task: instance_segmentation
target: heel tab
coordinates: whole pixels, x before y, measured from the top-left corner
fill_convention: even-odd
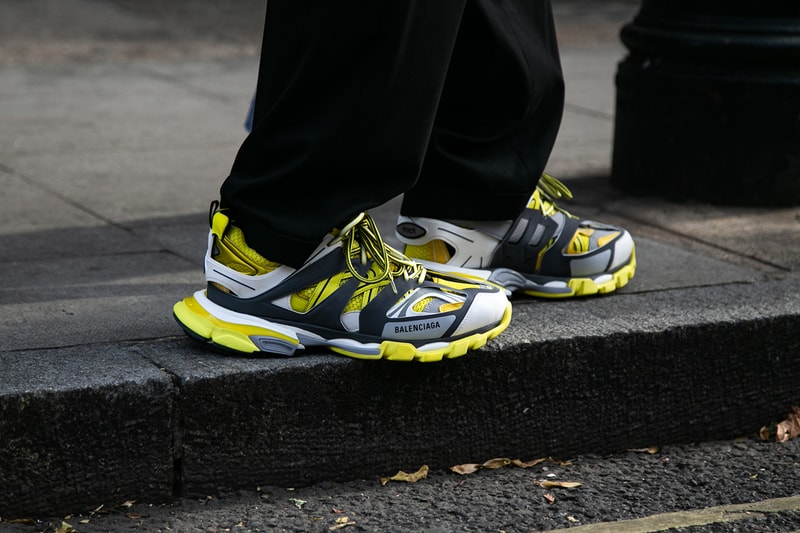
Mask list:
[[[210,227],[212,231],[217,237],[221,238],[230,222],[230,217],[223,213],[218,200],[215,200],[210,203],[208,218]]]
[[[223,214],[220,208],[220,202],[216,200],[211,202],[209,209],[209,224],[212,234],[221,239],[230,221],[229,217],[227,215]]]
[[[230,222],[229,217],[220,211],[216,211],[211,214],[210,221],[211,231],[218,239],[222,238]]]

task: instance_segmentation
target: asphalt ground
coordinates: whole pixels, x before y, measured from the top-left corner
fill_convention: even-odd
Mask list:
[[[53,517],[23,517],[23,523],[7,524],[0,522],[0,530],[18,533],[65,531],[59,529],[64,521],[80,533],[130,531],[165,532],[277,532],[328,531],[343,524],[346,531],[395,532],[525,532],[569,529],[575,533],[714,532],[800,532],[800,485],[797,474],[800,463],[800,439],[785,443],[765,442],[752,435],[741,439],[637,450],[613,455],[585,455],[563,458],[521,458],[525,461],[545,459],[537,465],[525,468],[511,465],[459,474],[447,469],[429,470],[427,477],[415,482],[381,480],[398,472],[379,472],[372,478],[340,483],[323,482],[303,488],[264,486],[247,490],[165,502],[121,502],[79,514]],[[542,486],[546,483],[564,482],[564,486]],[[475,460],[497,465],[488,457]]]
[[[759,427],[779,420],[797,402],[796,339],[790,336],[797,313],[798,209],[725,208],[628,197],[608,187],[615,61],[625,53],[616,38],[619,27],[634,15],[637,2],[562,0],[555,5],[568,89],[564,125],[549,169],[576,191],[575,212],[628,226],[640,247],[640,270],[631,285],[610,299],[570,304],[515,303],[517,317],[548,326],[546,334],[523,325],[484,355],[488,362],[524,345],[584,346],[558,325],[558,316],[580,316],[591,334],[602,337],[608,315],[617,315],[605,351],[625,349],[613,340],[628,333],[652,334],[661,357],[706,337],[695,356],[734,354],[724,361],[733,377],[714,367],[685,367],[676,360],[649,361],[648,342],[619,360],[637,369],[662,365],[658,380],[641,384],[640,396],[614,395],[627,376],[587,392],[561,376],[556,365],[540,375],[528,374],[515,381],[535,383],[542,404],[553,395],[585,411],[557,411],[548,431],[571,434],[576,442],[632,442],[655,426],[689,443],[637,442],[637,451],[611,453],[585,445],[579,454],[567,451],[528,468],[509,466],[459,476],[448,469],[451,454],[429,449],[430,476],[415,483],[379,481],[401,469],[411,471],[426,463],[426,452],[374,459],[377,449],[345,448],[320,463],[325,469],[315,477],[311,460],[297,479],[315,479],[312,484],[256,483],[251,472],[269,480],[257,462],[258,442],[235,448],[237,428],[249,440],[248,420],[234,419],[225,436],[198,435],[214,458],[189,470],[190,432],[185,434],[184,483],[200,478],[190,497],[134,497],[109,489],[101,465],[114,459],[91,447],[104,438],[126,438],[136,422],[158,426],[158,396],[151,397],[153,412],[124,412],[132,418],[118,427],[88,410],[74,418],[34,419],[38,431],[26,435],[0,423],[4,454],[31,434],[60,442],[76,462],[64,477],[37,478],[35,470],[3,470],[5,495],[21,494],[31,509],[59,508],[59,512],[13,512],[15,498],[0,497],[0,531],[68,531],[62,520],[78,531],[324,531],[334,527],[356,531],[527,531],[572,528],[578,531],[798,531],[798,442],[760,442]],[[0,3],[0,109],[3,119],[0,175],[6,188],[1,217],[7,281],[0,301],[4,403],[6,423],[17,399],[61,398],[58,393],[108,388],[141,370],[124,357],[144,353],[150,377],[165,367],[188,385],[272,367],[271,363],[222,360],[187,343],[165,311],[173,299],[199,285],[206,210],[243,135],[242,126],[253,87],[264,2],[31,0]],[[479,417],[500,416],[487,409],[459,424],[451,420],[426,420],[426,433],[438,426],[473,446],[458,459],[477,464],[506,454],[502,442],[513,435],[492,435]],[[117,449],[120,480],[140,480],[139,494],[169,494],[169,475],[154,481],[123,456],[139,450],[122,446]],[[347,362],[326,363],[322,354],[294,367],[355,376],[364,374]],[[479,365],[468,363],[444,371],[458,388]],[[762,343],[768,358],[758,359],[758,344],[745,341],[768,332],[784,333]],[[664,398],[672,383],[688,383],[680,390],[693,401]],[[358,474],[353,481],[326,481],[338,467]],[[597,353],[578,350],[567,358],[588,366]],[[6,457],[1,465],[36,465],[42,459]],[[692,368],[714,369],[710,384],[690,373]],[[721,381],[727,397],[711,402],[712,383]],[[763,365],[764,375],[753,376],[744,354]],[[327,452],[309,431],[310,450],[324,458]],[[528,461],[545,458],[535,450],[507,458]],[[578,482],[574,488],[543,487],[541,481]],[[390,228],[392,205],[375,215]],[[608,425],[610,420],[630,425],[628,434]],[[289,477],[296,465],[272,465]],[[722,435],[728,438],[692,441],[691,436]],[[140,276],[120,270],[135,261]],[[113,433],[91,434],[91,429],[109,425]],[[201,478],[212,471],[226,483]],[[436,441],[439,435],[419,434],[416,439]],[[789,363],[769,367],[778,355]],[[230,449],[243,455],[223,460]],[[491,367],[479,379],[491,380]]]

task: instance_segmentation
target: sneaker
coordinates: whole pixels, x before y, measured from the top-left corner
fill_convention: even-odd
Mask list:
[[[241,230],[232,223],[228,216],[214,207],[205,262],[206,288],[175,304],[173,315],[189,336],[229,352],[274,354],[288,356],[306,348],[323,347],[353,358],[429,362],[464,355],[468,350],[480,348],[506,328],[511,318],[511,305],[502,289],[492,284],[429,271],[384,243],[374,221],[364,212],[343,229],[329,234],[305,263],[297,269],[268,261],[247,245]]]
[[[622,228],[577,218],[555,204],[557,198],[572,198],[572,194],[563,183],[545,173],[526,207],[516,220],[491,222],[447,221],[429,218],[399,216],[396,230],[398,239],[405,244],[404,254],[429,267],[493,282],[505,288],[510,294],[516,291],[535,297],[560,298],[611,292],[625,285],[634,275],[636,266],[634,242],[629,233]]]

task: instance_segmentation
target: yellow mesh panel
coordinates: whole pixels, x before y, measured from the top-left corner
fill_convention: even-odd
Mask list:
[[[309,287],[291,295],[290,300],[290,304],[292,309],[299,312],[305,312],[309,310],[311,305],[311,299],[314,293],[315,287]]]
[[[229,268],[238,272],[249,275],[256,275],[254,269],[250,266],[242,264],[234,260],[230,260],[224,264]]]
[[[341,273],[326,280],[322,281],[315,285],[306,288],[291,295],[290,302],[292,309],[299,312],[307,312],[315,305],[328,297],[352,277],[345,273]],[[364,308],[385,283],[382,283],[376,286],[374,285],[364,286],[356,291],[342,312],[347,312],[358,311]]]
[[[354,295],[345,307],[343,311],[344,312],[360,311],[366,304],[364,296],[364,293]]]
[[[426,307],[432,300],[432,298],[424,298],[416,303],[413,307],[414,311],[417,312],[424,312],[424,311]]]
[[[451,256],[450,252],[445,242],[437,239],[422,245],[406,245],[404,252],[407,256],[412,258],[437,262],[441,263],[445,263],[450,260]]]
[[[447,263],[451,257],[450,251],[444,241],[437,239],[422,245],[406,245],[404,252],[408,257],[416,259],[432,261],[440,263]]]
[[[215,234],[217,252],[213,259],[233,270],[248,275],[261,275],[271,272],[281,264],[269,261],[247,245],[242,231],[234,226],[228,226],[222,238]],[[219,217],[214,217],[216,222]]]
[[[253,263],[269,271],[281,265],[268,260],[247,245],[244,235],[241,229],[235,226],[230,226],[226,234],[225,239],[238,250],[241,255]]]

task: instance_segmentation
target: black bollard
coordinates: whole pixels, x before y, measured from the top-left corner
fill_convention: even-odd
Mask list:
[[[621,29],[620,37],[629,54],[619,63],[616,78],[616,111],[611,182],[620,189],[636,195],[655,195],[675,200],[698,200],[716,204],[779,206],[800,205],[800,0],[643,0],[635,19]]]

